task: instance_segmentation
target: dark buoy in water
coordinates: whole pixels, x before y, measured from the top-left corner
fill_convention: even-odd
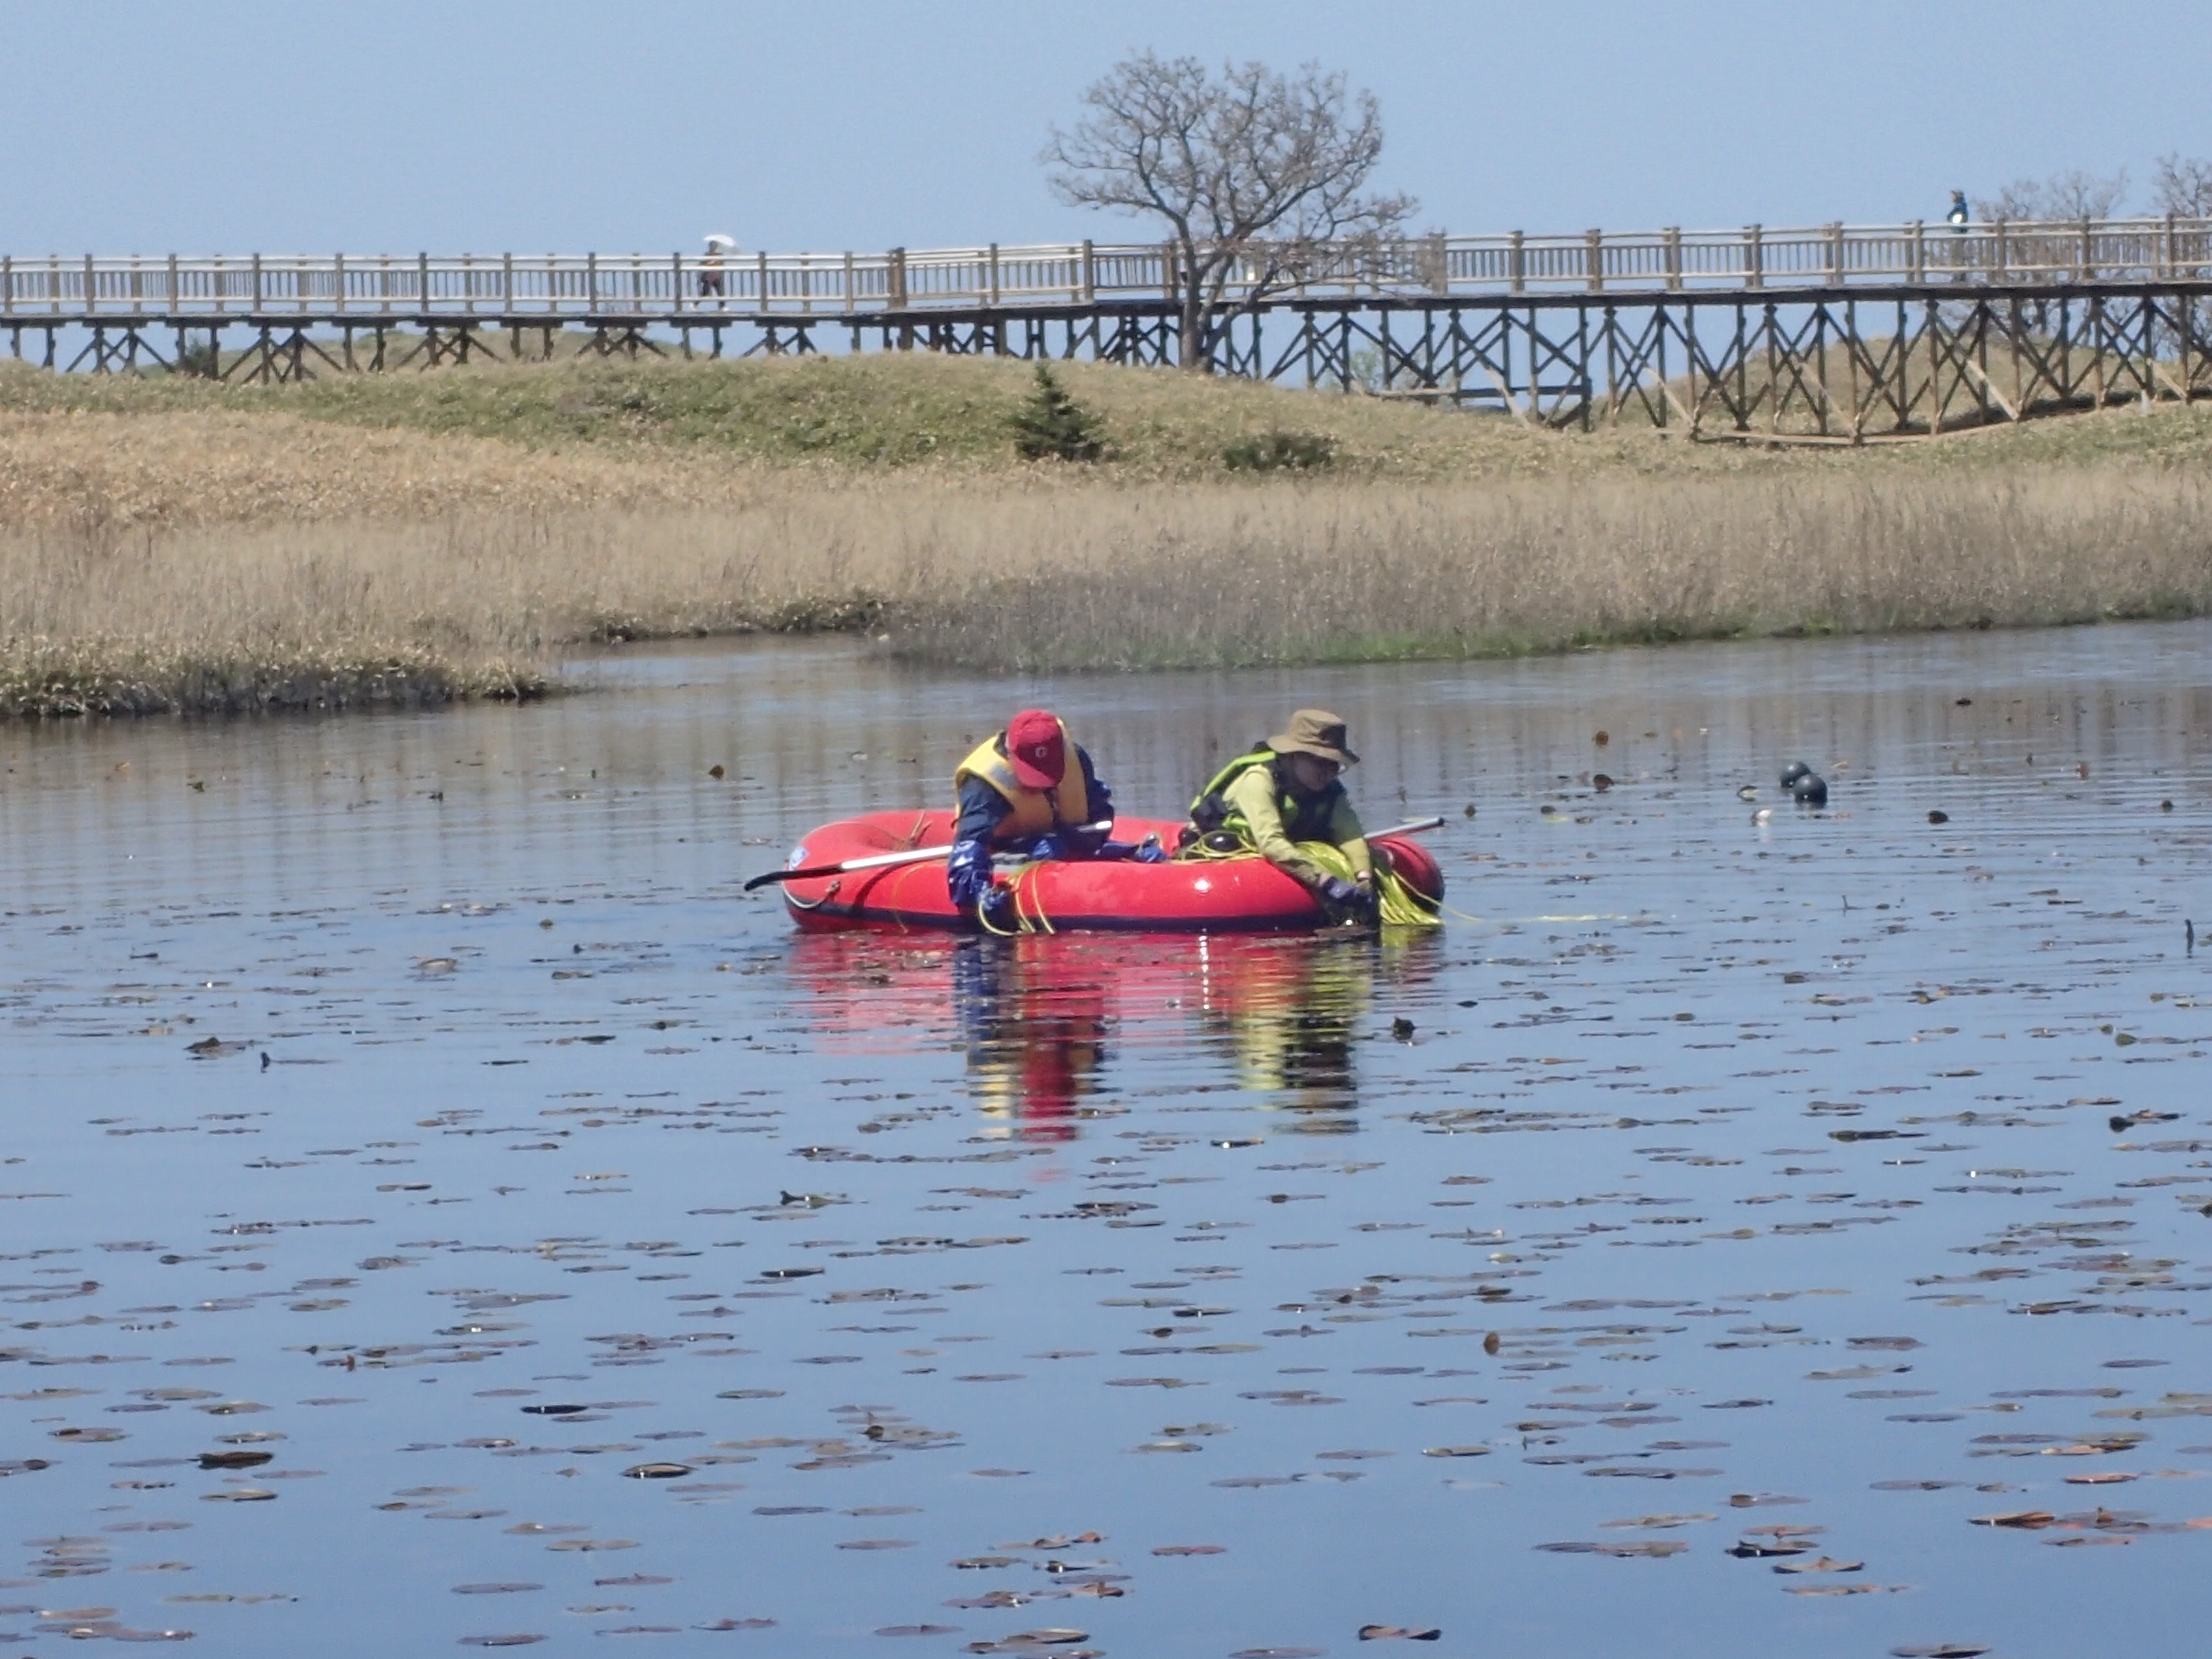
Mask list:
[[[1803,761],[1791,761],[1782,769],[1779,780],[1781,787],[1786,790],[1791,790],[1800,778],[1812,775],[1812,769]]]
[[[1792,799],[1801,806],[1821,807],[1826,805],[1827,799],[1827,784],[1820,775],[1807,770],[1793,780],[1789,786]]]

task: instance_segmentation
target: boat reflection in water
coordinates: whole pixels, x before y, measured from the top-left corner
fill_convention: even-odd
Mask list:
[[[793,941],[793,965],[824,1049],[842,1054],[908,1053],[951,1042],[963,1054],[966,1085],[975,1108],[1022,1139],[1072,1140],[1084,1121],[1117,1114],[1109,1098],[1117,1089],[1217,1091],[1225,1087],[1267,1097],[1258,1104],[1290,1114],[1299,1133],[1346,1133],[1356,1128],[1358,1045],[1375,1041],[1378,981],[1395,1004],[1433,977],[1442,957],[1433,934],[1382,940],[1358,932],[1311,934],[1187,936],[1034,935],[1011,939],[823,933]]]

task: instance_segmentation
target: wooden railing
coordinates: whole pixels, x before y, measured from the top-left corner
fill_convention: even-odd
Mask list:
[[[1071,244],[830,254],[647,255],[0,257],[0,323],[295,316],[325,321],[395,317],[561,320],[853,315],[877,313],[1067,307],[1171,298],[1170,258],[1162,245]],[[1813,228],[1424,238],[1326,248],[1279,301],[1583,293],[1636,295],[1962,283],[1987,287],[2212,280],[2212,219],[2164,219]],[[1250,292],[1255,271],[1231,282],[1232,297]]]

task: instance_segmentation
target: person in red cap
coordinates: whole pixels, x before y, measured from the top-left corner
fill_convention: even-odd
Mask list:
[[[1004,932],[1016,921],[1011,890],[994,883],[991,860],[995,853],[1021,854],[1035,859],[1091,858],[1104,847],[1114,811],[1109,790],[1098,779],[1090,756],[1070,738],[1061,720],[1048,711],[1030,708],[1017,714],[1004,730],[980,745],[961,763],[955,775],[957,805],[953,849],[947,860],[948,889],[954,902]]]

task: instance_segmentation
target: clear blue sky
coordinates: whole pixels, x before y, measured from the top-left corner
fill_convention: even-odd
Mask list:
[[[2054,0],[1876,0],[1682,3],[1164,0],[1064,9],[1029,0],[805,5],[395,0],[350,6],[258,0],[0,0],[0,252],[690,251],[708,230],[783,252],[1139,234],[1052,201],[1035,159],[1048,123],[1073,113],[1080,88],[1130,47],[1335,66],[1380,96],[1389,136],[1381,182],[1422,198],[1421,226],[1462,232],[1936,218],[1954,185],[1979,194],[2017,176],[2129,167],[2141,186],[2157,153],[2212,155],[2212,35],[2203,0],[2125,0],[2092,8]]]

